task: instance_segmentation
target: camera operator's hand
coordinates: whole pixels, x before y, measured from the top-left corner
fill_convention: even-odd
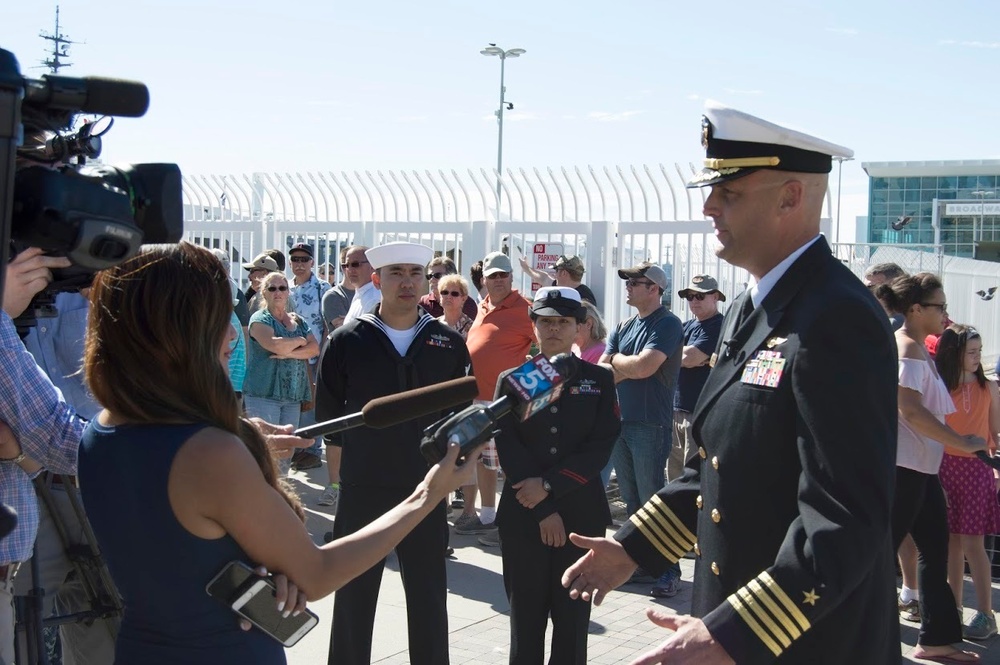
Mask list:
[[[306,608],[307,600],[306,594],[302,591],[283,574],[276,574],[271,577],[277,587],[275,596],[278,611],[283,613],[283,617],[296,616]],[[245,631],[249,631],[253,626],[249,621],[241,617],[239,621],[240,628]],[[253,572],[262,577],[268,577],[268,570],[263,566],[259,566]]]
[[[45,289],[52,279],[51,269],[69,267],[71,263],[68,258],[45,256],[42,249],[32,247],[25,250],[16,256],[7,266],[3,297],[3,309],[11,318],[15,318],[23,313],[35,295]]]

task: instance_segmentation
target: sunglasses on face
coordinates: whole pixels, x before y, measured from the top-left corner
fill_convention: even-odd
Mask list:
[[[497,272],[485,277],[488,279],[495,280],[500,279],[505,279],[510,277],[511,273],[507,272]]]
[[[939,308],[942,313],[947,312],[948,308],[947,303],[939,303],[921,302],[920,305],[924,307],[932,307]]]
[[[695,300],[699,301],[703,301],[706,295],[700,293],[694,294],[690,293],[682,297],[689,302]]]
[[[357,268],[363,265],[368,264],[368,261],[354,261],[341,264],[341,269],[353,268]]]
[[[291,262],[296,263],[302,263],[311,261],[312,259],[311,257],[298,255],[296,256],[291,256],[290,258]]]
[[[654,285],[654,282],[646,280],[629,279],[626,280],[626,284],[631,287],[634,288],[639,285],[648,286]]]
[[[464,294],[458,291],[441,291],[439,295],[444,296],[460,297]]]
[[[440,272],[437,272],[433,273],[427,273],[425,277],[429,280],[434,279],[439,279],[447,274],[448,273]]]
[[[272,293],[278,291],[282,292],[286,292],[288,289],[287,285],[283,285],[279,286],[271,286],[267,287],[267,291]]]

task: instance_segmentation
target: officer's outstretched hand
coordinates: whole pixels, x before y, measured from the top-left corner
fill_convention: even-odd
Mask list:
[[[595,605],[600,605],[607,592],[626,582],[637,568],[637,564],[628,554],[619,542],[610,537],[596,538],[581,536],[572,532],[568,539],[575,545],[589,551],[565,571],[561,580],[564,587],[569,589],[569,594],[572,599],[593,600]]]
[[[735,662],[722,647],[715,641],[702,620],[686,615],[680,615],[651,608],[647,612],[647,617],[655,624],[675,632],[667,641],[633,661],[630,665],[651,665],[665,663],[672,665],[735,665]]]
[[[566,536],[565,527],[563,521],[558,513],[552,513],[541,521],[539,524],[541,539],[544,544],[551,547],[561,547],[565,545],[566,541]]]

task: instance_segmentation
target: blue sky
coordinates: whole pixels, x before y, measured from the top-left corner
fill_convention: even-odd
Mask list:
[[[478,54],[489,41],[528,53],[506,64],[507,99],[516,106],[505,118],[504,167],[591,166],[688,162],[700,160],[700,108],[709,97],[855,149],[857,161],[844,164],[844,224],[866,211],[867,183],[860,161],[1000,158],[995,80],[1000,43],[997,33],[1000,4],[986,1],[928,2],[797,1],[682,3],[664,1],[460,0],[321,2],[306,0],[261,1],[62,0],[62,32],[83,43],[72,46],[70,76],[101,75],[142,80],[151,88],[151,108],[143,119],[121,119],[104,141],[107,161],[172,161],[191,174],[382,169],[492,168],[496,161],[499,60]],[[0,45],[18,56],[24,75],[38,77],[47,44],[37,33],[53,30],[55,3],[32,0],[5,7]]]

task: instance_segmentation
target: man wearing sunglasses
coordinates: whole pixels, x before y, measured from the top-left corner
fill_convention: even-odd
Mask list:
[[[381,293],[372,282],[373,270],[366,256],[367,246],[350,246],[348,250],[342,267],[350,285],[354,290],[354,296],[344,320],[345,324],[372,310],[381,300]]]
[[[431,317],[438,318],[444,314],[438,291],[438,285],[441,278],[447,275],[458,274],[458,268],[452,259],[446,256],[436,256],[428,263],[426,275],[428,282],[428,292],[419,299],[419,304]],[[463,313],[473,320],[477,317],[478,310],[476,302],[472,297],[466,297],[463,306]]]
[[[619,277],[625,281],[626,302],[637,310],[636,315],[622,322],[610,335],[606,350],[599,361],[613,370],[621,408],[622,428],[611,455],[611,461],[628,514],[632,515],[664,485],[664,471],[671,447],[673,398],[681,363],[682,329],[680,319],[661,304],[661,297],[668,285],[668,278],[660,266],[645,263],[619,270]],[[668,593],[657,596],[675,595],[676,582],[666,572],[656,582],[657,587],[668,589]],[[637,570],[632,582],[648,582],[653,580],[643,570]]]

